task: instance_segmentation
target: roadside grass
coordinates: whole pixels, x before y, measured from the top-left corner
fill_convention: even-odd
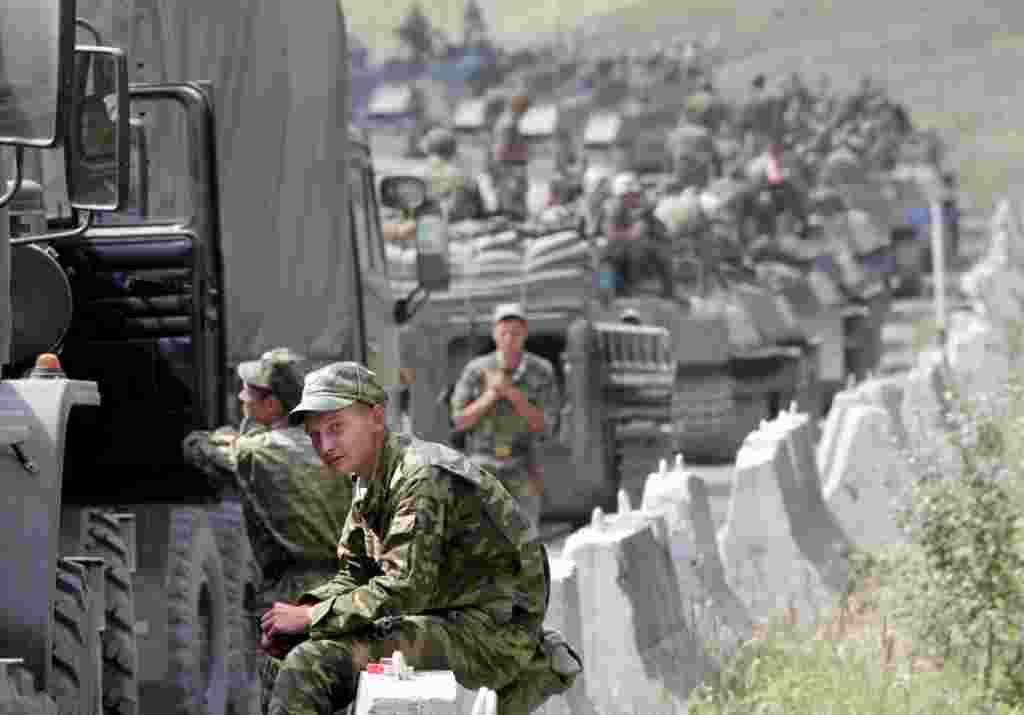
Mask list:
[[[920,560],[919,548],[910,543],[855,554],[850,591],[837,599],[832,609],[810,622],[792,607],[768,623],[755,625],[754,637],[726,659],[720,671],[692,693],[688,705],[690,715],[903,715],[1024,715],[1024,706],[1000,702],[992,696],[1003,680],[988,683],[969,667],[978,654],[957,652],[944,654],[919,644],[912,635],[914,626],[906,617],[905,592],[897,586],[905,564]]]
[[[881,713],[898,715],[937,714],[1024,715],[1024,550],[1024,369],[1024,323],[1006,324],[1006,352],[1013,367],[998,394],[966,394],[954,383],[946,390],[945,438],[952,449],[952,461],[942,461],[940,454],[915,453],[910,463],[915,477],[892,511],[908,542],[850,555],[851,584],[826,617],[804,626],[794,610],[764,626],[726,662],[719,675],[693,693],[689,710],[694,715],[803,715]],[[924,341],[934,330],[927,320],[917,326]]]

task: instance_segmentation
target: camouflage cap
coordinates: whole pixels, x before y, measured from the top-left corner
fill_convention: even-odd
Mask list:
[[[493,322],[497,323],[503,320],[510,319],[516,319],[526,321],[526,312],[520,303],[504,303],[496,306],[493,316]]]
[[[302,378],[305,357],[283,347],[270,350],[262,354],[258,360],[243,362],[238,365],[237,372],[242,381],[247,385],[268,390],[279,399],[285,411],[289,411],[299,402],[302,392]]]
[[[300,423],[308,413],[327,412],[346,408],[357,402],[369,405],[384,405],[387,401],[387,394],[377,381],[376,374],[359,363],[353,362],[340,362],[330,364],[308,374],[305,379],[300,403],[289,413],[289,422],[294,425]]]

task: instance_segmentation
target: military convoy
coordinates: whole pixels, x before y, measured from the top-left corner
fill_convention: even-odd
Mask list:
[[[544,513],[549,519],[585,519],[595,504],[610,505],[617,488],[653,468],[655,451],[644,456],[641,446],[668,445],[692,458],[730,459],[748,432],[794,400],[820,416],[849,376],[864,377],[878,366],[882,351],[881,329],[894,291],[920,291],[928,251],[932,169],[924,165],[914,177],[891,171],[869,176],[844,174],[842,161],[823,162],[821,183],[851,210],[838,253],[832,236],[798,239],[790,255],[763,256],[742,267],[718,254],[730,242],[672,240],[673,270],[687,304],[661,299],[648,285],[629,298],[611,297],[602,282],[610,276],[600,259],[605,238],[590,216],[603,200],[601,190],[622,167],[638,172],[651,201],[657,201],[671,165],[667,133],[679,120],[686,92],[680,83],[676,100],[629,97],[613,106],[579,113],[560,103],[539,103],[521,119],[520,129],[545,160],[559,124],[571,125],[582,150],[584,196],[560,206],[539,208],[527,222],[493,216],[449,225],[448,255],[452,273],[450,285],[432,291],[415,319],[403,329],[403,365],[416,368],[409,413],[414,429],[434,439],[451,438],[444,395],[468,360],[491,347],[489,318],[497,302],[523,301],[530,315],[529,348],[555,363],[564,396],[560,439],[546,448],[548,478]],[[416,248],[393,245],[387,247],[391,279],[400,292],[415,283]],[[780,204],[775,185],[766,185],[742,199],[753,214]],[[716,196],[716,182],[699,199],[709,216],[724,205],[736,223],[736,196]],[[651,388],[628,394],[610,387],[622,381]],[[530,169],[545,175],[545,162]],[[686,78],[696,88],[700,77]]]

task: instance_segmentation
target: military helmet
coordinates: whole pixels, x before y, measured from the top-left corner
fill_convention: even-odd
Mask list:
[[[449,159],[454,156],[457,150],[457,139],[452,131],[443,127],[435,127],[428,132],[423,138],[421,146],[425,154],[430,155],[437,155],[443,158]]]
[[[629,171],[625,171],[616,175],[612,183],[612,193],[614,197],[619,197],[642,192],[642,186],[636,173]]]
[[[609,184],[612,177],[612,171],[604,166],[598,165],[588,167],[584,173],[582,182],[584,195],[588,196],[592,194],[600,188]]]

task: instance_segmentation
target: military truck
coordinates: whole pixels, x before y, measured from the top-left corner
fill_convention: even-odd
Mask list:
[[[0,108],[0,141],[34,146],[16,154],[27,175],[14,222],[0,215],[2,277],[0,339],[5,362],[0,427],[5,443],[2,473],[9,500],[0,523],[4,595],[0,601],[0,656],[20,657],[40,688],[56,700],[61,713],[172,713],[213,715],[256,712],[252,651],[256,622],[244,606],[258,580],[236,495],[216,493],[202,476],[183,462],[181,441],[190,430],[214,428],[237,417],[235,365],[276,345],[289,345],[316,364],[342,359],[364,360],[392,385],[398,378],[395,302],[387,284],[369,148],[360,133],[348,126],[346,26],[338,4],[266,5],[260,13],[228,3],[179,0],[131,3],[51,1],[5,4],[0,14],[7,100]],[[73,61],[75,17],[94,30],[92,43],[117,46],[84,48]],[[63,139],[64,161],[48,159]]]

